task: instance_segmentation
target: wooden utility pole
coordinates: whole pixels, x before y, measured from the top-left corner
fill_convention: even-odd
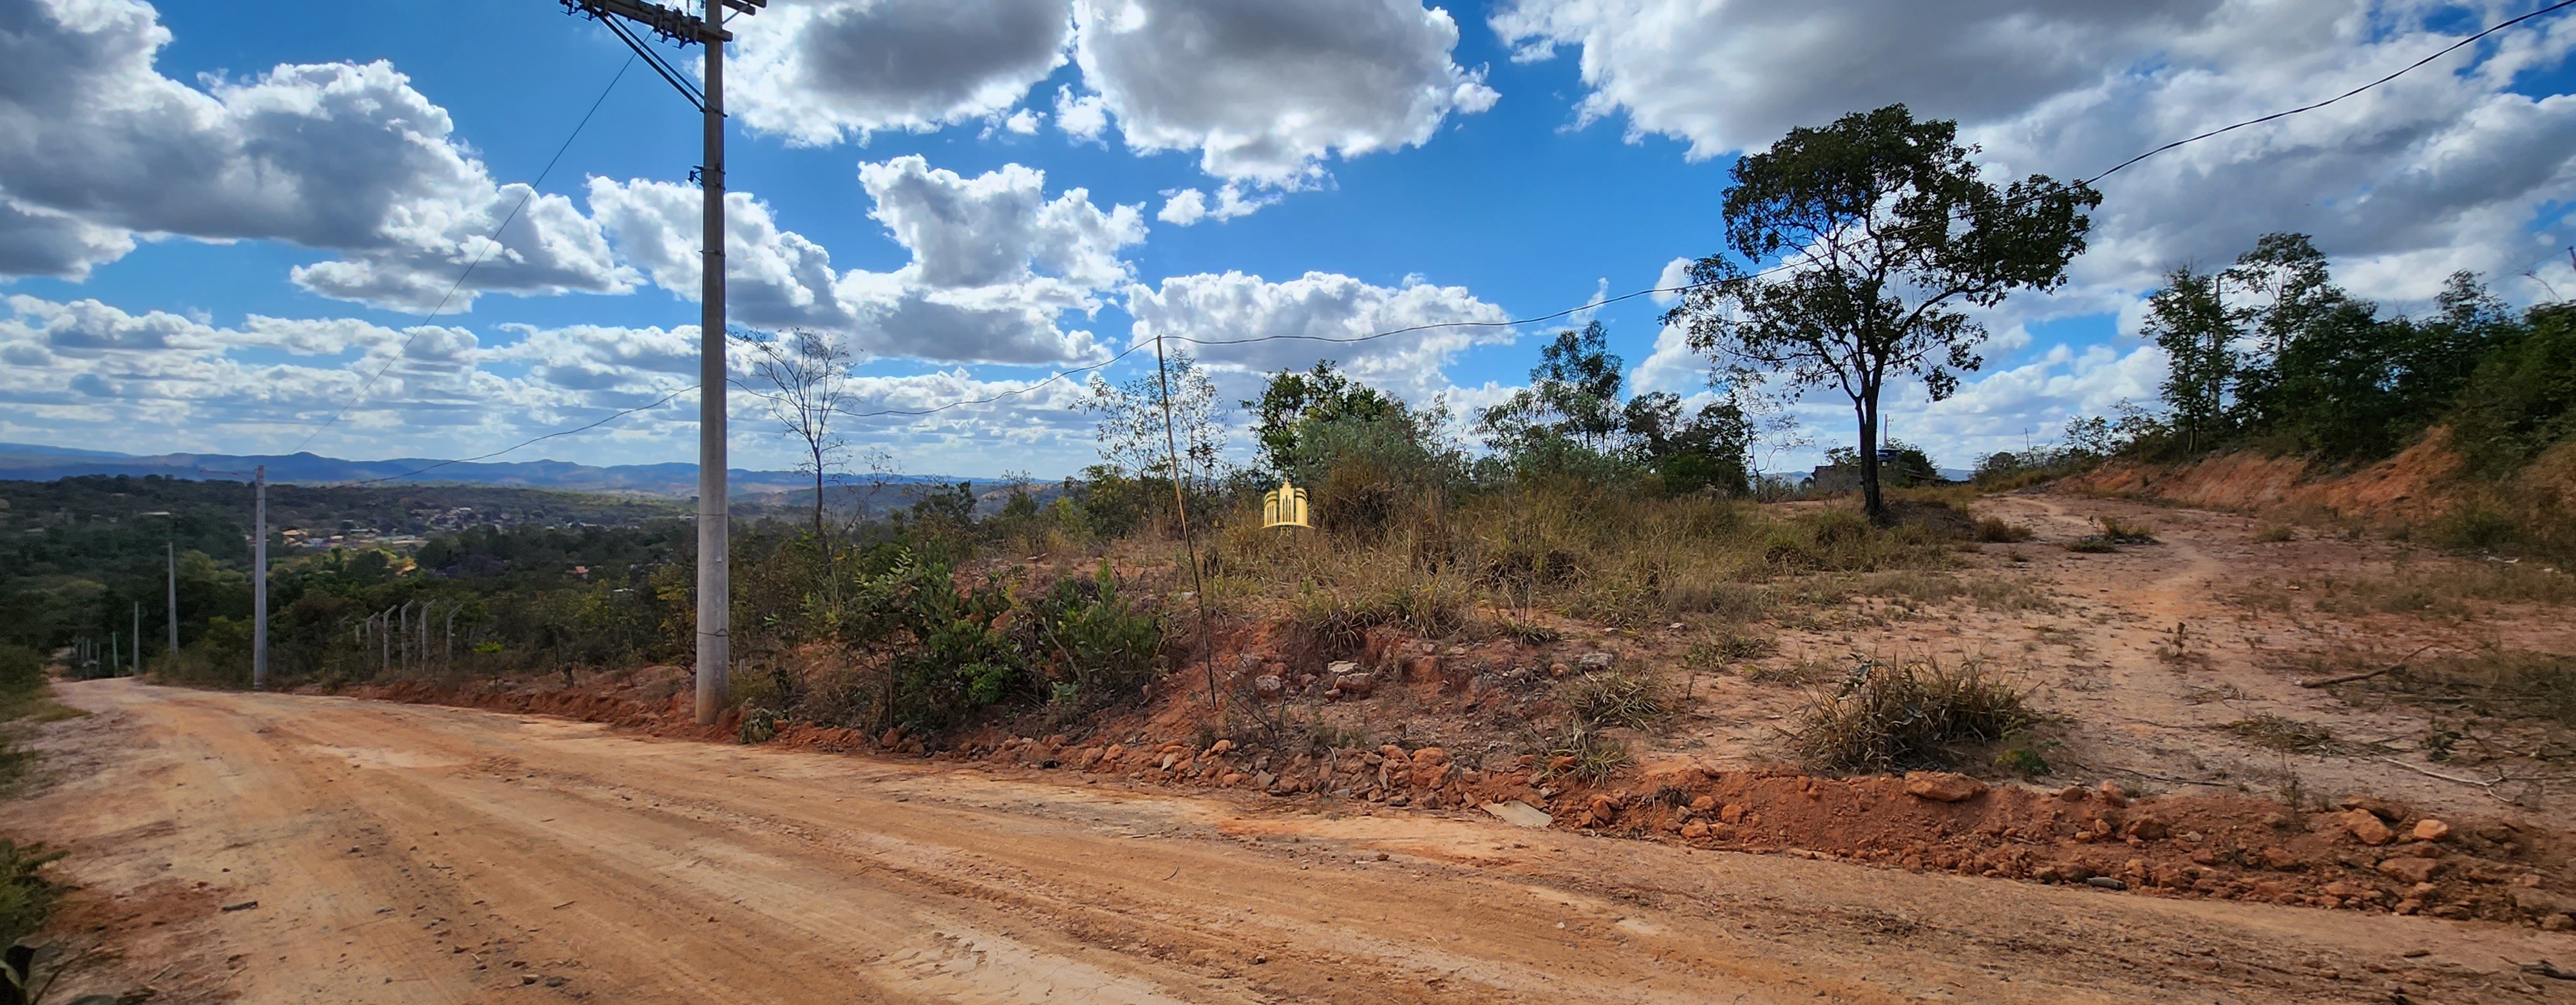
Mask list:
[[[696,720],[711,725],[727,701],[729,661],[729,517],[726,463],[726,362],[722,70],[723,44],[733,37],[722,27],[726,9],[748,16],[767,6],[768,0],[704,0],[703,17],[640,0],[560,0],[566,9],[602,22],[702,112],[704,161],[697,172],[703,195],[697,604]],[[682,74],[626,27],[627,20],[679,45],[704,44],[704,88],[693,88]]]

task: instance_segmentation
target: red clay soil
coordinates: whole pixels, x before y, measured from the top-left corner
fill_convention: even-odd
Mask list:
[[[2115,462],[2054,484],[2060,491],[2166,501],[2201,508],[2240,511],[2298,508],[2322,509],[2352,519],[2423,519],[2441,515],[2452,502],[2444,488],[2462,472],[2463,463],[2451,446],[2447,428],[2437,427],[2412,446],[2392,457],[2356,471],[2326,471],[2305,458],[2242,452],[2226,453],[2181,466]]]
[[[802,723],[782,726],[771,744],[826,751],[880,751],[1026,770],[1114,777],[1138,786],[1225,788],[1265,794],[1289,807],[1360,812],[1459,811],[1519,801],[1545,810],[1556,828],[1719,849],[1797,855],[2044,883],[2082,883],[2166,897],[2225,899],[2513,922],[2576,930],[2576,887],[2555,870],[2569,851],[2560,835],[2506,820],[2428,820],[2401,805],[2375,800],[2350,801],[2339,811],[2300,812],[2268,800],[2231,796],[2174,796],[2132,800],[2116,788],[2048,790],[2012,784],[1993,786],[1957,775],[1832,778],[1790,772],[1692,769],[1649,777],[1629,768],[1595,786],[1555,774],[1528,754],[1475,770],[1436,747],[1311,752],[1254,750],[1223,739],[1203,749],[1189,737],[1205,719],[1198,695],[1175,674],[1146,707],[1090,724],[1087,737],[1013,737],[990,730],[936,745],[897,729],[881,736]],[[359,696],[560,716],[668,737],[737,743],[737,719],[699,727],[670,667],[601,676],[568,690],[495,681],[461,693],[418,682],[353,689]],[[1114,735],[1160,737],[1148,742],[1112,743]]]

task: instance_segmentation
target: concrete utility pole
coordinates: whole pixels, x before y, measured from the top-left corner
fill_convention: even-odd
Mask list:
[[[168,572],[166,602],[168,626],[168,655],[174,658],[179,649],[179,612],[176,596],[175,557],[175,539],[165,542],[168,561]],[[175,534],[175,518],[172,532]]]
[[[140,629],[140,601],[133,603],[132,616],[132,628],[135,645],[130,664],[130,676],[140,676],[140,657],[143,646],[141,642]]]
[[[698,172],[703,195],[699,498],[698,510],[696,720],[711,725],[727,700],[729,660],[729,519],[726,465],[726,343],[722,73],[723,45],[733,37],[723,27],[726,8],[746,16],[765,8],[769,0],[703,0],[703,16],[639,0],[561,0],[566,9],[602,22],[672,85],[702,110],[703,162]],[[703,89],[696,89],[657,52],[643,44],[622,22],[628,20],[680,45],[705,45]]]
[[[252,656],[252,690],[264,690],[268,668],[268,615],[266,493],[264,466],[257,466],[254,471],[255,500],[253,585],[254,589]]]

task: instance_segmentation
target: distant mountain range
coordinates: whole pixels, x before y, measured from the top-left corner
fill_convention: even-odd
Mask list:
[[[174,454],[143,456],[104,451],[0,442],[0,479],[42,481],[85,475],[163,476],[177,479],[249,481],[253,467],[264,465],[272,482],[323,485],[397,478],[442,463],[436,459],[410,458],[356,461],[324,457],[307,452],[285,455]],[[449,462],[418,476],[386,484],[470,484],[677,496],[695,495],[698,466],[685,463],[595,466],[563,461],[543,460],[507,463]],[[811,476],[795,472],[729,469],[729,486],[735,496],[811,491]],[[898,484],[951,483],[966,479],[926,475],[870,476],[866,480]]]

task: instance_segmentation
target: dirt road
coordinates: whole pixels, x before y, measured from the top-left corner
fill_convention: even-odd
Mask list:
[[[1170,797],[1039,772],[1005,777],[970,768],[634,738],[564,721],[348,699],[172,691],[119,680],[59,686],[64,700],[99,712],[50,736],[62,778],[37,798],[0,807],[0,828],[67,845],[97,914],[130,937],[122,980],[153,979],[164,1001],[334,1002],[1243,1001],[1853,1002],[2282,1001],[2457,1001],[2576,997],[2569,985],[2516,975],[2501,958],[2576,960],[2576,938],[2501,926],[2133,895],[1886,870],[1796,857],[1723,854],[1424,814],[1346,816],[1291,809],[1263,798]]]

